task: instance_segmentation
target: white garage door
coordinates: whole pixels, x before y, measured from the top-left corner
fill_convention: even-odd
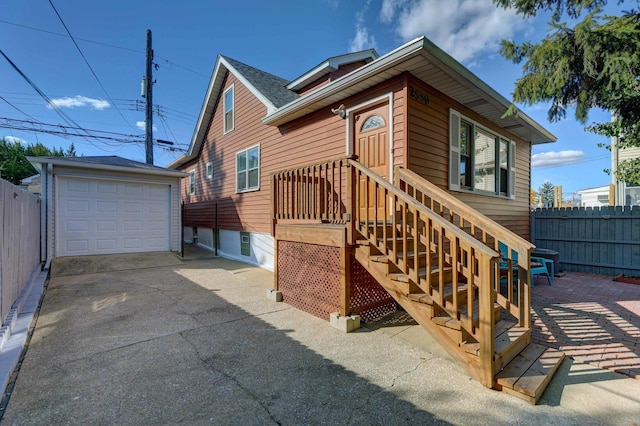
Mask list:
[[[57,256],[69,256],[170,250],[170,186],[121,181],[99,180],[70,177],[57,177],[57,207],[56,248]]]

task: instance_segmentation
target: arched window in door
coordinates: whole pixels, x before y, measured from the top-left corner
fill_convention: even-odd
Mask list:
[[[383,118],[379,115],[373,115],[369,117],[368,117],[362,125],[361,130],[361,131],[365,131],[384,126],[385,122]]]

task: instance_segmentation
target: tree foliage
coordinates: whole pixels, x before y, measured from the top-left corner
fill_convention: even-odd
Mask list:
[[[554,190],[555,186],[550,182],[547,181],[540,186],[537,193],[537,201],[536,199],[537,204],[544,205],[548,203],[553,203],[554,199]]]
[[[40,143],[24,145],[16,141],[11,142],[2,138],[0,141],[0,171],[2,178],[7,180],[18,186],[22,180],[37,173],[36,169],[29,162],[26,157],[31,156],[54,156],[58,157],[67,156],[71,156],[75,157],[77,154],[73,142],[66,151],[61,148],[52,150]]]
[[[602,7],[607,4],[607,0],[493,0],[498,6],[512,7],[525,16],[532,16],[543,10],[554,11],[549,34],[539,43],[524,42],[520,44],[507,40],[503,40],[500,54],[517,64],[524,61],[523,76],[517,82],[513,97],[514,102],[530,105],[540,102],[551,102],[548,116],[551,121],[558,121],[566,117],[567,108],[575,108],[575,117],[583,124],[587,122],[590,109],[595,107],[611,111],[614,118],[611,122],[589,124],[587,130],[609,138],[616,137],[618,148],[640,147],[640,15],[637,10],[629,10],[618,16],[602,15]],[[640,184],[640,158],[620,164],[617,173],[617,179],[633,183]],[[584,17],[572,27],[560,21],[564,13],[571,18]],[[517,114],[516,106],[512,106],[506,114]]]

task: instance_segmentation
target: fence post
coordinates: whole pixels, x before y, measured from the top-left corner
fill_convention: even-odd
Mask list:
[[[531,232],[530,239],[531,243],[535,245],[535,237],[536,233],[535,218],[536,214],[535,213],[535,209],[530,212],[530,234]]]

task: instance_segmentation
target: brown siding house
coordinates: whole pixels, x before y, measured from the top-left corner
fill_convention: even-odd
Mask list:
[[[423,36],[381,57],[373,49],[329,58],[291,82],[226,57],[219,55],[188,152],[169,166],[189,174],[182,182],[185,239],[216,250],[219,254],[274,270],[274,289],[268,295],[328,321],[345,332],[394,311],[400,305],[445,348],[476,381],[535,403],[564,355],[559,352],[531,344],[530,291],[535,274],[547,274],[549,285],[552,281],[544,259],[533,259],[529,233],[529,198],[531,145],[556,141],[554,136],[523,113],[502,117],[511,103]],[[538,359],[545,361],[543,375]]]
[[[392,183],[394,166],[407,168],[523,237],[529,239],[529,222],[530,152],[532,144],[553,142],[555,137],[521,112],[518,117],[501,118],[509,102],[425,38],[419,38],[382,57],[370,50],[329,58],[294,81],[290,82],[224,56],[218,58],[188,153],[168,166],[193,175],[183,180],[182,191],[185,208],[185,239],[192,240],[195,231],[200,244],[213,249],[215,244],[221,254],[272,269],[274,264],[273,239],[270,233],[271,213],[270,175],[276,171],[355,154],[354,131],[358,111],[379,103],[388,109],[388,146],[390,161],[384,177]],[[480,148],[466,156],[469,185],[460,187],[457,171],[451,178],[450,160],[459,163],[461,157],[451,149],[451,116],[468,126],[469,131],[486,139],[503,140],[506,151],[498,151],[499,142],[490,142],[491,160],[483,166],[472,162],[480,159]],[[217,219],[213,209],[196,208],[203,201],[217,206]],[[508,165],[501,175],[498,165],[500,154]],[[249,240],[249,250],[241,254],[241,240]],[[488,179],[480,175],[487,172],[498,176]],[[212,227],[191,226],[204,221]],[[497,181],[502,176],[502,188]]]

